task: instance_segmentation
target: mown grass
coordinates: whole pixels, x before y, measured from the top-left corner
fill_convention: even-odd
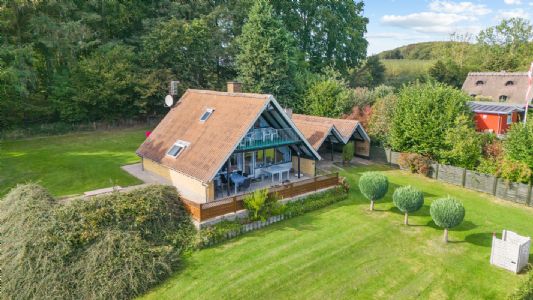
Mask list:
[[[401,87],[403,85],[417,80],[418,79],[422,80],[428,75],[428,71],[435,62],[436,61],[430,60],[406,59],[386,59],[382,61],[386,68],[385,75],[385,84],[397,87]]]
[[[140,183],[140,181],[123,171],[120,166],[140,161],[135,152],[136,148],[142,143],[145,137],[143,129],[127,129],[118,131],[104,131],[77,133],[57,136],[0,142],[0,196],[5,194],[18,183],[23,183],[31,181],[41,184],[56,196],[78,194],[85,191],[117,185],[126,186]]]
[[[282,222],[213,247],[196,252],[187,258],[186,267],[160,286],[143,297],[143,299],[276,299],[282,298],[321,299],[503,299],[526,278],[492,266],[489,262],[492,232],[507,229],[531,236],[533,232],[531,224],[533,209],[497,200],[489,196],[384,167],[374,166],[348,169],[344,174],[353,186],[349,199],[320,210]],[[435,199],[449,194],[461,199],[466,207],[466,219],[460,226],[450,231],[450,244],[442,244],[442,230],[436,227],[429,215],[429,205]],[[380,170],[389,178],[391,185],[387,197],[376,205],[376,211],[369,212],[369,204],[358,191],[355,184],[363,171]],[[403,226],[403,215],[392,206],[391,195],[396,187],[407,184],[413,185],[425,191],[426,202],[422,209],[410,217],[410,226]]]

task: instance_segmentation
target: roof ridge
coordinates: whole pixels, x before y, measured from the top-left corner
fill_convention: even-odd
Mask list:
[[[218,91],[209,90],[191,89],[187,89],[186,93],[187,92],[203,94],[208,94],[224,96],[238,97],[255,98],[262,99],[266,99],[272,96],[271,94],[246,93],[234,93]]]

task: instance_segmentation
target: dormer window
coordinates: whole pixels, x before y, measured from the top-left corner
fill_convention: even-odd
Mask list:
[[[513,86],[514,84],[514,82],[510,80],[506,82],[505,85],[506,86]]]
[[[499,95],[499,100],[500,102],[504,102],[507,101],[508,97],[505,95],[501,95],[500,97]]]
[[[484,81],[483,80],[479,80],[476,82],[476,86],[479,86],[484,84]]]
[[[186,148],[191,144],[189,143],[181,140],[177,140],[175,144],[173,144],[169,150],[168,149],[167,155],[171,156],[175,158],[179,156],[183,151]]]
[[[211,115],[213,113],[214,109],[209,108],[205,110],[205,111],[200,118],[200,122],[202,122],[202,123],[206,121]]]

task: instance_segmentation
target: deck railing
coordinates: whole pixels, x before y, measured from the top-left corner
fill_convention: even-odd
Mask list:
[[[213,218],[231,213],[235,213],[240,210],[244,210],[244,199],[249,193],[224,198],[214,201],[200,204],[186,199],[181,198],[187,209],[195,220],[200,221],[204,221]],[[331,173],[333,174],[322,175],[300,181],[269,187],[269,194],[275,193],[281,199],[290,198],[327,188],[339,185],[339,177],[338,173]]]
[[[254,129],[248,132],[237,148],[238,151],[251,150],[268,147],[272,147],[296,143],[300,141],[300,140],[295,130],[291,128],[282,129],[266,128],[261,128],[259,129]]]

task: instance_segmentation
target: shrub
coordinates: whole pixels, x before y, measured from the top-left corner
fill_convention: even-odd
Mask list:
[[[201,248],[208,245],[224,240],[229,232],[233,232],[239,230],[242,224],[238,220],[230,221],[226,220],[219,223],[201,229],[198,233],[196,244],[197,248]]]
[[[444,229],[444,242],[448,243],[448,229],[452,228],[460,224],[463,220],[465,215],[465,211],[464,207],[461,202],[449,196],[447,197],[438,199],[433,202],[430,207],[430,214],[432,218],[436,225]]]
[[[522,283],[513,293],[509,298],[509,299],[516,300],[529,300],[533,299],[533,272],[530,271],[527,280]]]
[[[398,159],[398,162],[401,168],[409,170],[412,173],[418,173],[427,176],[429,172],[430,168],[430,163],[431,163],[430,159],[422,155],[414,153],[401,153]]]
[[[182,253],[191,248],[195,230],[176,192],[172,187],[152,186],[127,193],[116,193],[84,200],[75,200],[62,205],[57,203],[43,188],[33,185],[24,185],[12,190],[0,204],[0,229],[3,239],[0,261],[4,284],[0,298],[73,299],[116,299],[131,298],[143,292],[166,277],[179,265]]]
[[[293,217],[299,215],[301,215],[307,212],[315,210],[343,200],[347,199],[347,193],[345,193],[343,189],[336,188],[320,193],[314,194],[296,201],[291,201],[286,204],[285,214],[289,215]]]
[[[374,201],[379,200],[384,197],[387,192],[388,188],[388,181],[387,177],[379,173],[375,172],[365,172],[359,180],[359,188],[361,192],[367,199],[371,201],[370,210],[373,210],[374,206]]]
[[[424,201],[424,197],[422,192],[411,186],[404,186],[396,189],[393,195],[393,202],[398,209],[402,212],[405,213],[404,224],[408,226],[408,213],[414,212],[420,209],[423,205]]]
[[[503,159],[500,163],[501,163],[500,168],[500,174],[501,178],[505,179],[511,182],[529,183],[533,177],[532,171],[528,165],[524,162],[507,159]]]
[[[354,143],[352,140],[342,147],[342,155],[343,161],[344,163],[349,162],[353,159],[354,155]]]
[[[273,215],[277,215],[283,212],[284,207],[279,201],[277,195],[268,193],[268,189],[262,189],[260,190],[256,190],[252,193],[246,196],[243,201],[245,208],[249,210],[251,220],[264,220]]]

